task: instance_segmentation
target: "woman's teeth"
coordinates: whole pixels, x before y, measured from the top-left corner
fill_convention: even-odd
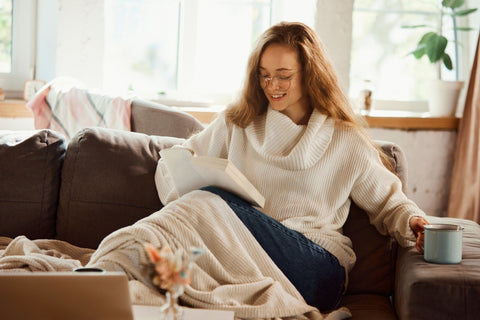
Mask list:
[[[283,94],[279,94],[281,95],[272,95],[273,98],[276,99],[280,98],[285,95]]]

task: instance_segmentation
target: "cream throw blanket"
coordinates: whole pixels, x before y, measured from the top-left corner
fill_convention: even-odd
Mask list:
[[[174,251],[182,248],[186,250],[193,246],[204,248],[205,252],[197,261],[192,271],[192,284],[186,288],[182,299],[187,305],[200,308],[223,309],[235,311],[236,318],[268,319],[344,319],[350,316],[349,310],[343,308],[323,316],[317,309],[307,305],[301,295],[276,266],[226,203],[218,196],[205,191],[194,191],[171,203],[159,211],[139,221],[133,225],[116,231],[104,239],[96,251],[75,247],[59,240],[29,240],[24,237],[19,237],[10,241],[6,238],[0,238],[0,271],[12,270],[19,271],[63,271],[84,265],[100,267],[110,271],[123,271],[129,275],[131,296],[134,304],[162,304],[164,299],[151,285],[142,272],[142,267],[147,263],[144,246],[146,242],[156,246],[169,245]]]

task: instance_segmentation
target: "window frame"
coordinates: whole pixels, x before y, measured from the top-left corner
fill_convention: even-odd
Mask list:
[[[455,56],[451,58],[454,62],[454,70],[449,72],[454,76],[455,80],[464,81],[468,81],[468,76],[471,62],[470,51],[470,47],[472,46],[471,39],[468,35],[468,32],[458,32],[454,31],[453,34],[454,48]],[[378,100],[374,98],[375,109],[382,110],[418,112],[423,113],[428,111],[428,105],[426,100],[401,100],[403,101],[385,98]],[[367,11],[387,14],[392,14],[392,13],[400,15],[406,13],[422,15],[430,15],[435,14],[435,11],[430,12],[424,11],[401,10],[384,8],[380,9],[362,8],[364,7],[357,8],[353,6],[352,16],[357,12]],[[463,26],[468,19],[462,18],[454,17],[455,23],[459,26]],[[352,101],[357,98],[350,93]],[[417,61],[417,63],[428,63],[428,61]],[[443,72],[447,71],[443,64],[442,65]],[[469,7],[469,3],[465,3],[465,7]],[[423,31],[419,31],[419,35],[423,33]],[[352,42],[354,39],[352,31]],[[470,20],[471,26],[473,24]]]
[[[34,78],[35,72],[35,57],[36,39],[35,32],[36,18],[37,0],[13,0],[12,13],[13,17],[12,22],[12,60],[11,64],[12,68],[10,73],[0,73],[0,86],[9,96],[21,96],[26,81]]]

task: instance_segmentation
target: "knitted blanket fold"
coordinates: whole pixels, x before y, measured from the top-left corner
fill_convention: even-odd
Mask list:
[[[118,230],[106,237],[92,255],[87,266],[99,267],[109,271],[121,271],[126,273],[130,280],[130,291],[133,304],[157,305],[162,304],[165,298],[153,287],[149,278],[145,276],[144,268],[148,263],[144,245],[148,243],[159,247],[167,245],[174,251],[182,249],[186,252],[192,247],[201,247],[205,252],[196,261],[191,273],[192,283],[186,287],[180,300],[187,306],[201,308],[230,310],[235,312],[235,319],[344,319],[352,316],[347,308],[342,308],[324,315],[314,308],[306,304],[302,296],[277,267],[226,203],[217,195],[204,191],[194,191],[169,204],[159,211],[139,221],[133,225]],[[74,267],[85,265],[84,261],[74,260],[92,252],[78,247],[77,254],[66,255],[67,259],[76,257],[66,264]],[[12,247],[3,248],[0,237],[0,269],[4,269],[4,261],[14,254]],[[65,263],[58,262],[59,270],[65,270]],[[55,264],[45,252],[50,266]],[[63,260],[60,256],[54,259]]]

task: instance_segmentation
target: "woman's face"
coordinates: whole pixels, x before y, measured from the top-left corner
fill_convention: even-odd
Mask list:
[[[259,78],[260,84],[270,104],[271,108],[280,112],[288,116],[291,120],[297,124],[306,124],[310,115],[311,110],[308,104],[308,100],[303,93],[302,82],[302,73],[301,66],[298,59],[298,55],[296,51],[287,46],[279,44],[270,44],[264,51],[260,59],[259,72]]]

